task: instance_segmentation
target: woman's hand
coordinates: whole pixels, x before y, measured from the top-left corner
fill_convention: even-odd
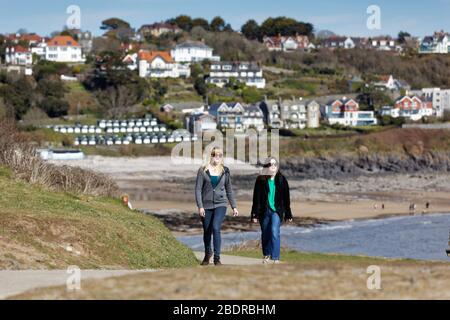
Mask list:
[[[235,217],[239,215],[239,213],[236,207],[235,209],[234,207],[233,212],[233,216]]]
[[[253,219],[252,220],[253,223],[257,223],[258,221],[259,220],[255,218]]]
[[[201,217],[205,217],[205,209],[204,208],[200,208],[199,207],[198,212],[200,216]]]

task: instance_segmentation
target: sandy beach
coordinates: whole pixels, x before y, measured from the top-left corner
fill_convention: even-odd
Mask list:
[[[301,180],[289,179],[291,191],[291,204],[294,216],[294,223],[299,225],[340,220],[378,218],[395,215],[438,213],[450,213],[450,174],[436,173],[399,174],[362,176],[356,178],[335,180],[319,179]],[[193,191],[196,173],[201,163],[185,163],[175,162],[169,157],[113,158],[97,156],[90,156],[83,160],[67,161],[57,161],[53,163],[78,166],[105,173],[114,179],[124,193],[129,194],[133,207],[158,216],[178,232],[199,232],[200,222],[197,217]],[[228,217],[225,226],[230,230],[249,230],[257,227],[249,223],[253,185],[260,169],[249,164],[225,160],[232,173],[233,187],[236,194],[240,218]],[[416,211],[410,212],[409,207],[411,203],[416,204]],[[425,208],[426,201],[430,203],[429,210]]]

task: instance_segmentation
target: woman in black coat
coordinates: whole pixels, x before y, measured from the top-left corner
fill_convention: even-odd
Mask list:
[[[283,220],[292,222],[292,214],[290,206],[290,197],[288,181],[279,170],[279,163],[274,157],[270,157],[265,161],[262,174],[257,177],[254,188],[252,209],[251,214],[251,218],[254,223],[259,221],[261,228],[261,240],[263,255],[263,263],[268,263],[271,258],[274,263],[278,263],[280,259],[280,227]]]

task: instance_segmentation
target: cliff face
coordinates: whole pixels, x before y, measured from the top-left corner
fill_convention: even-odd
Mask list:
[[[419,155],[413,154],[362,155],[352,157],[348,156],[308,158],[302,157],[297,157],[285,159],[281,161],[281,168],[286,175],[305,179],[322,178],[329,179],[388,173],[406,173],[440,171],[445,172],[450,172],[450,152],[445,152],[429,151]]]

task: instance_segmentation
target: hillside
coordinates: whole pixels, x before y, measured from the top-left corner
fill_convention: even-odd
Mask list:
[[[165,227],[156,219],[128,209],[121,204],[120,200],[109,198],[98,198],[85,195],[51,192],[38,187],[15,181],[7,169],[0,167],[0,188],[2,192],[0,199],[0,269],[63,269],[70,265],[76,265],[81,268],[126,269],[164,268],[192,266],[197,263],[192,251],[177,241]]]

